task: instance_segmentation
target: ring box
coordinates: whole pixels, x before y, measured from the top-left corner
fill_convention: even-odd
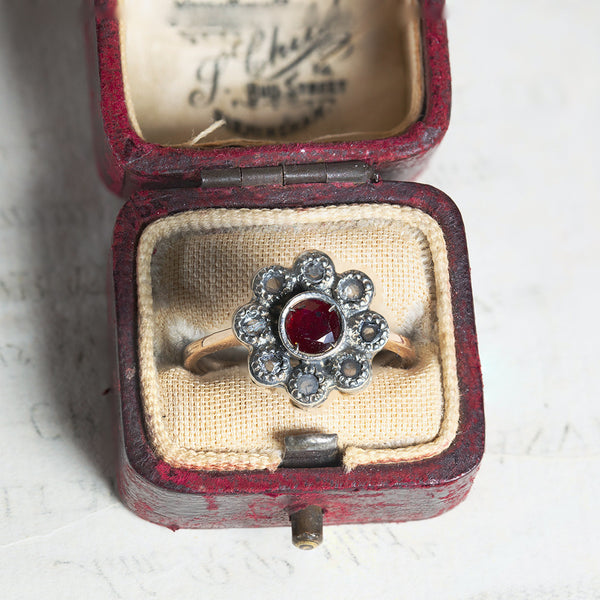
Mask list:
[[[118,357],[115,381],[119,410],[119,490],[124,502],[141,517],[171,528],[284,526],[309,507],[318,507],[325,524],[400,521],[433,517],[456,505],[467,495],[481,459],[484,441],[483,399],[465,236],[458,208],[441,192],[425,185],[385,181],[389,177],[409,179],[419,172],[447,129],[450,107],[450,83],[443,1],[381,0],[375,12],[368,0],[315,3],[304,0],[169,2],[162,0],[97,0],[90,2],[89,29],[99,165],[107,185],[127,200],[116,222],[113,245],[114,315]],[[182,350],[189,342],[230,326],[234,309],[249,301],[252,273],[273,263],[289,267],[295,256],[309,248],[325,251],[340,265],[365,271],[375,281],[377,307],[393,330],[414,340],[418,362],[408,370],[383,353],[375,358],[372,385],[356,395],[333,394],[322,408],[301,412],[283,395],[250,383],[244,353],[217,354],[200,376],[182,368]],[[338,459],[323,463],[310,456],[290,461],[286,439],[337,435]]]

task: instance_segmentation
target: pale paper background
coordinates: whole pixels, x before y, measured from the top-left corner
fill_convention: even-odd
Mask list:
[[[421,180],[442,188],[460,205],[468,233],[485,385],[488,432],[487,452],[471,495],[460,507],[435,520],[405,524],[331,527],[322,548],[308,554],[292,549],[286,529],[172,532],[142,521],[123,507],[115,495],[109,396],[111,350],[106,334],[105,268],[111,229],[120,203],[104,190],[96,175],[92,155],[79,1],[0,0],[0,390],[0,452],[3,462],[0,484],[1,598],[71,599],[192,598],[272,599],[301,597],[493,599],[600,598],[600,406],[598,390],[599,222],[600,178],[598,174],[600,6],[597,2],[553,0],[453,1],[448,9],[455,101],[450,132]]]

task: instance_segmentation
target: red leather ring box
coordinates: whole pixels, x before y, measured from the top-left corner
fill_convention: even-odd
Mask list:
[[[319,507],[327,524],[412,520],[436,516],[460,502],[469,491],[483,452],[484,432],[482,391],[465,236],[458,208],[441,192],[425,185],[384,181],[386,174],[410,178],[420,169],[447,129],[451,89],[442,1],[387,0],[374,12],[363,2],[283,3],[141,3],[137,0],[95,0],[89,29],[98,131],[99,163],[108,186],[128,199],[117,220],[113,245],[114,317],[118,354],[116,381],[119,403],[119,489],[125,503],[140,516],[171,528],[281,526],[308,507]],[[250,277],[261,265],[289,263],[301,250],[321,248],[343,264],[361,268],[374,278],[383,311],[392,329],[412,337],[420,360],[408,371],[392,361],[376,359],[373,382],[366,393],[336,397],[316,412],[298,410],[283,396],[249,383],[240,355],[219,359],[202,375],[189,374],[181,365],[182,348],[195,338],[230,325],[232,309],[248,300]],[[284,455],[284,436],[303,433],[338,434],[341,459],[332,466],[290,466]]]
[[[148,73],[154,63],[152,59],[164,55],[172,39],[157,46],[150,27],[129,34],[118,15],[133,12],[140,5],[140,13],[152,13],[148,4],[115,0],[95,0],[88,33],[94,77],[94,111],[98,132],[98,155],[102,174],[111,189],[126,198],[138,189],[201,186],[204,171],[215,168],[272,166],[282,164],[332,163],[357,160],[377,167],[380,172],[393,172],[395,179],[410,180],[422,169],[431,152],[440,142],[448,127],[451,93],[446,29],[443,14],[444,2],[439,0],[409,1],[385,0],[386,11],[372,11],[368,2],[354,3],[363,7],[356,18],[366,17],[363,13],[382,14],[382,20],[394,9],[409,14],[418,9],[416,31],[403,37],[408,48],[392,48],[383,52],[365,52],[367,59],[379,60],[378,80],[385,82],[376,88],[388,99],[385,108],[392,118],[382,122],[376,118],[371,130],[354,136],[355,122],[332,125],[341,134],[336,141],[330,141],[331,136],[312,134],[322,141],[310,141],[291,133],[267,144],[193,145],[182,143],[194,137],[204,125],[194,126],[195,113],[188,117],[189,135],[178,132],[172,136],[173,143],[154,143],[140,135],[146,127],[142,121],[143,109],[135,110],[137,97],[159,96],[174,74],[170,56],[157,67],[165,72]],[[349,107],[333,104],[333,111],[345,111],[358,123],[366,114],[377,115],[382,109],[382,98],[362,93],[372,83],[364,78],[378,65],[368,64],[356,72],[351,62],[342,76],[355,79],[350,95],[359,95],[358,104]],[[168,96],[163,121],[167,121],[182,107],[189,108],[190,98],[202,85],[198,78],[214,76],[215,66],[204,76],[202,57],[190,61],[176,104]],[[269,58],[277,42],[274,38],[276,26],[271,24],[261,51]],[[124,70],[128,39],[141,54],[134,65]],[[390,81],[399,82],[410,68],[421,82],[411,86],[386,85]],[[334,46],[325,46],[323,53],[338,52],[349,32],[342,30],[334,40]],[[292,111],[302,118],[322,106],[312,101]],[[192,36],[185,30],[186,20],[174,11],[163,17],[182,21],[180,39]],[[309,83],[329,82],[334,85],[337,77],[309,74]],[[401,53],[418,55],[418,64],[406,66],[407,58],[394,60]],[[367,40],[379,39],[380,20],[375,20]],[[208,113],[207,125],[217,112],[226,112],[232,103],[228,98],[220,109]],[[327,55],[308,65],[327,71]],[[163,122],[152,137],[163,142],[170,137],[162,132]],[[244,72],[240,86],[251,85],[254,77]],[[320,35],[328,41],[332,35],[327,26],[322,26]],[[323,105],[331,105],[331,95],[324,94]],[[287,40],[292,47],[299,43],[293,36]],[[350,44],[358,33],[350,28]],[[399,36],[393,31],[385,34],[393,40]],[[156,2],[152,5],[170,6],[176,3]],[[247,51],[238,58],[244,63],[247,58]],[[141,72],[138,83],[132,75]],[[156,48],[150,58],[146,50]],[[272,75],[260,75],[273,82]],[[228,53],[217,50],[216,57]],[[121,10],[128,5],[133,7],[127,11]],[[135,85],[137,92],[127,91]],[[186,61],[185,53],[178,60]]]

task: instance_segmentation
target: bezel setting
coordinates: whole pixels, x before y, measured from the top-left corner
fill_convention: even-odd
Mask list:
[[[259,385],[285,388],[295,406],[305,409],[321,406],[334,388],[344,393],[354,393],[366,388],[372,377],[371,358],[384,347],[389,337],[389,326],[383,316],[368,309],[375,292],[372,280],[363,272],[355,270],[338,274],[330,257],[323,252],[312,249],[298,256],[291,269],[275,265],[261,269],[252,281],[253,301],[237,310],[233,319],[233,330],[238,340],[250,349],[249,369],[252,379]],[[312,299],[320,307],[327,303],[339,318],[339,332],[336,318],[331,320],[333,341],[325,352],[312,354],[301,350],[291,339],[286,325],[289,316],[296,306]],[[324,318],[315,311],[315,318]],[[306,318],[311,319],[310,311]]]
[[[342,311],[338,304],[327,294],[320,292],[307,291],[296,295],[285,305],[280,315],[278,322],[278,329],[279,337],[284,346],[293,357],[309,362],[314,362],[317,358],[323,360],[337,353],[337,348],[343,340],[346,326]],[[299,304],[307,300],[316,300],[329,304],[339,317],[340,329],[339,335],[332,348],[322,353],[314,354],[301,351],[293,343],[290,339],[286,326],[288,317],[293,309]]]

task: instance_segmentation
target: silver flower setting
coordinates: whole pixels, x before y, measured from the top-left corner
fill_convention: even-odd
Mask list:
[[[319,251],[312,250],[299,255],[291,269],[276,265],[261,269],[254,278],[252,285],[254,300],[238,309],[233,317],[233,330],[238,340],[249,348],[249,371],[256,384],[272,387],[279,386],[286,389],[294,405],[305,410],[322,404],[334,388],[345,393],[357,392],[369,384],[372,375],[371,358],[384,347],[389,337],[389,327],[383,316],[368,309],[375,292],[372,280],[364,272],[353,270],[338,274],[330,257]]]

